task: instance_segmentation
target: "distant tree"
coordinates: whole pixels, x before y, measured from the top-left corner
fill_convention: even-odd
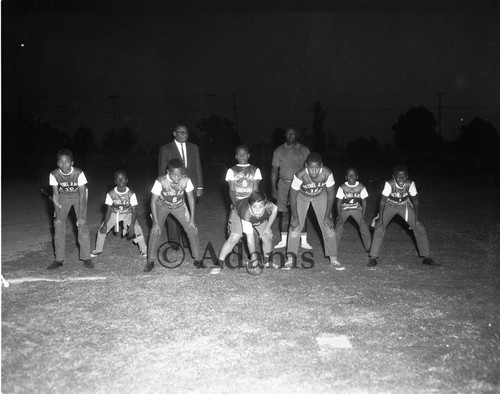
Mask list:
[[[439,138],[436,132],[436,128],[437,122],[434,116],[429,110],[422,106],[412,108],[404,114],[400,115],[398,122],[391,128],[394,132],[394,138],[396,146],[412,151],[418,151],[437,147],[439,143]]]
[[[461,132],[457,139],[457,145],[461,150],[476,151],[489,151],[494,150],[499,139],[498,133],[493,124],[483,119],[476,117],[467,125],[462,126]]]
[[[220,160],[225,161],[234,158],[234,148],[240,143],[240,139],[234,127],[234,123],[225,117],[221,117],[217,115],[212,115],[208,118],[206,118],[197,124],[197,126],[200,131],[200,143],[201,153],[206,159],[215,160]]]
[[[71,146],[74,154],[79,160],[81,164],[84,168],[86,159],[89,154],[96,153],[99,149],[97,142],[93,134],[92,130],[84,128],[79,128],[75,135],[71,139]]]

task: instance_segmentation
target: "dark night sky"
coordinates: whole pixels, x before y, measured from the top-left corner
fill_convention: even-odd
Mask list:
[[[475,116],[482,116],[500,130],[500,15],[498,1],[441,1],[437,0],[389,1],[264,1],[245,2],[244,8],[234,8],[239,2],[99,1],[2,1],[2,105],[4,109],[31,109],[51,125],[72,133],[79,127],[91,128],[99,139],[103,132],[113,128],[113,101],[109,96],[116,95],[116,127],[132,127],[141,142],[164,143],[170,136],[170,126],[183,120],[192,127],[211,111],[234,120],[233,93],[235,98],[240,135],[247,144],[267,140],[276,127],[286,127],[290,122],[310,132],[313,119],[311,106],[318,100],[326,111],[325,133],[335,135],[342,145],[360,136],[374,136],[384,144],[392,139],[391,127],[402,113],[415,106],[424,105],[437,115],[438,93],[442,92],[443,120],[443,138],[449,140],[457,136],[462,121],[467,124]]]

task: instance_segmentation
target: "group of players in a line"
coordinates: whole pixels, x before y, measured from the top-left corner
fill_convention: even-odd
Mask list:
[[[321,155],[315,152],[309,153],[301,168],[295,172],[289,186],[288,200],[290,211],[289,231],[278,247],[286,246],[286,261],[279,265],[269,260],[274,248],[272,226],[278,214],[278,206],[269,200],[264,193],[259,192],[260,170],[249,163],[250,153],[248,147],[239,144],[235,151],[237,164],[228,170],[226,175],[231,201],[228,230],[229,235],[220,251],[217,264],[211,269],[218,271],[224,267],[226,258],[244,235],[250,258],[246,270],[252,274],[261,273],[263,267],[289,269],[296,266],[296,261],[309,206],[312,206],[322,233],[325,254],[334,268],[343,269],[337,257],[344,224],[351,216],[359,226],[364,249],[368,254],[368,267],[376,266],[387,225],[396,214],[403,217],[414,233],[422,263],[429,265],[440,265],[431,258],[428,240],[424,227],[418,219],[419,213],[418,196],[414,181],[409,180],[406,166],[398,165],[394,167],[392,178],[385,183],[373,236],[365,219],[368,194],[365,187],[359,182],[357,170],[352,167],[348,168],[345,175],[346,182],[339,186],[336,195],[334,189],[335,182],[331,169],[323,165]],[[65,226],[68,213],[74,207],[77,219],[79,256],[87,268],[95,267],[90,257],[96,257],[102,253],[106,235],[113,228],[118,232],[123,221],[123,234],[138,244],[141,254],[148,259],[143,271],[149,273],[154,267],[166,218],[170,215],[174,216],[187,234],[194,265],[198,268],[207,268],[200,255],[198,230],[196,224],[196,208],[193,184],[187,174],[182,160],[176,158],[169,160],[164,174],[155,180],[151,193],[151,210],[152,226],[147,245],[137,218],[137,196],[127,185],[128,181],[126,171],[117,170],[114,175],[115,188],[107,193],[105,202],[107,208],[103,222],[98,231],[95,249],[90,253],[89,229],[86,222],[87,200],[86,178],[82,170],[73,166],[73,156],[70,150],[62,150],[57,153],[57,168],[50,173],[49,182],[53,189],[53,198],[55,212],[54,227],[55,260],[46,268],[56,269],[62,266],[65,260]],[[333,208],[336,199],[337,217],[334,225]]]

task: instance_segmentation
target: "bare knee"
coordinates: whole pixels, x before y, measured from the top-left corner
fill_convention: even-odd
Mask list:
[[[237,244],[241,238],[241,234],[231,233],[229,237],[229,242],[233,244]]]

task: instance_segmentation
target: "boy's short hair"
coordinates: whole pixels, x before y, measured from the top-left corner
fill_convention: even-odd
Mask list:
[[[346,171],[346,176],[350,171],[354,171],[357,176],[358,174],[358,172],[356,167],[352,166],[351,166],[347,168]]]
[[[249,205],[254,205],[252,204],[256,203],[263,201],[266,201],[267,203],[267,197],[265,193],[257,191],[255,191],[249,196],[248,201]]]
[[[128,176],[125,170],[120,169],[114,172],[114,179],[116,179],[116,178],[120,173],[124,175],[126,179]]]
[[[405,172],[403,173],[408,174],[408,169],[406,165],[402,164],[398,164],[393,167],[393,175],[395,175],[400,172]]]
[[[179,168],[184,169],[184,164],[182,160],[178,158],[174,158],[170,160],[169,160],[168,164],[167,162],[166,170]]]
[[[312,152],[307,156],[306,161],[308,163],[322,163],[322,155],[317,152]]]
[[[239,145],[237,145],[235,149],[235,153],[237,153],[240,149],[244,149],[247,153],[249,153],[249,149],[247,145],[241,144]]]
[[[74,159],[74,157],[72,151],[68,149],[62,149],[57,152],[57,161],[59,161],[59,160],[62,156],[66,156],[70,157],[71,161],[75,160]]]

